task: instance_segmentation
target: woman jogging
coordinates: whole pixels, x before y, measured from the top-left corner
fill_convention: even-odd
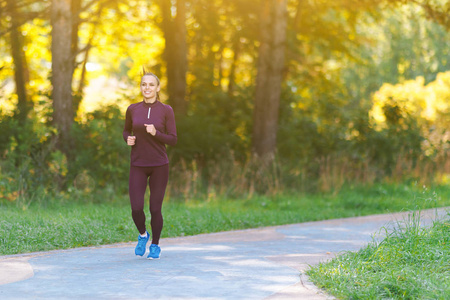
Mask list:
[[[144,197],[148,180],[150,191],[150,206],[152,239],[147,259],[156,259],[160,257],[161,250],[158,244],[163,226],[162,206],[169,175],[169,164],[165,144],[173,146],[177,143],[177,135],[174,114],[171,107],[159,101],[160,82],[156,74],[143,72],[140,87],[143,98],[142,102],[132,104],[127,108],[123,135],[124,139],[131,148],[131,156],[129,182],[129,194],[133,220],[139,232],[138,243],[135,249],[135,255],[143,256],[146,251],[146,246],[150,236],[146,228],[146,217],[144,211]]]

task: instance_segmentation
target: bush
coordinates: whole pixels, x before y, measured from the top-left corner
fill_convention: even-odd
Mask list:
[[[123,140],[122,135],[124,123],[124,118],[118,106],[110,105],[101,108],[91,113],[87,114],[87,121],[83,122],[75,123],[73,129],[73,137],[75,141],[75,152],[73,161],[70,170],[70,176],[71,180],[79,181],[93,181],[92,186],[104,187],[108,185],[114,186],[120,191],[124,192],[128,182],[129,162],[130,149]]]
[[[30,118],[25,124],[19,124],[17,120],[13,118],[5,118],[1,125],[4,133],[5,142],[2,147],[0,166],[1,170],[0,179],[0,193],[2,201],[15,201],[28,203],[49,192],[54,192],[59,190],[62,186],[68,170],[67,165],[67,161],[64,155],[55,149],[56,140],[55,137],[55,129],[39,122],[36,118]]]

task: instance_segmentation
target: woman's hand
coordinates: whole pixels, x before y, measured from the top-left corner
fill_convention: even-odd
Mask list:
[[[127,145],[132,146],[136,145],[135,144],[136,137],[134,136],[128,136],[127,139]]]
[[[146,127],[146,131],[152,135],[153,136],[157,135],[156,134],[156,129],[153,124],[144,124]]]

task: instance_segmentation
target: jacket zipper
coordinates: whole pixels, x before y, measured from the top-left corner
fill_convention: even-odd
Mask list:
[[[150,119],[151,109],[151,107],[149,107],[148,112],[148,119]]]

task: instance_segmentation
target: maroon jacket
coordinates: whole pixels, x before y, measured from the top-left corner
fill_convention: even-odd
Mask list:
[[[177,136],[176,127],[173,109],[169,106],[157,101],[155,103],[149,104],[143,101],[138,103],[132,104],[127,108],[123,136],[124,140],[127,141],[128,136],[136,135],[136,141],[131,150],[131,165],[136,166],[161,166],[169,162],[167,155],[165,144],[173,146],[177,143]],[[144,124],[153,124],[156,129],[156,135],[154,136],[147,132]]]

